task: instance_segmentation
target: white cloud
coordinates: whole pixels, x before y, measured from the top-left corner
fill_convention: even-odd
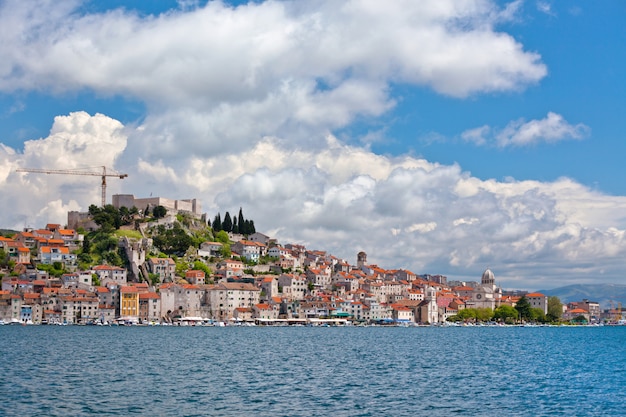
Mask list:
[[[562,115],[549,111],[545,119],[526,121],[522,119],[511,122],[502,130],[497,130],[486,125],[476,128],[467,130],[461,134],[461,138],[465,141],[479,146],[492,144],[495,142],[499,147],[516,146],[527,146],[542,142],[553,143],[566,140],[580,140],[588,136],[591,129],[587,126],[581,123],[573,125],[567,122]]]
[[[502,131],[497,135],[497,139],[499,146],[524,146],[534,144],[538,142],[543,141],[550,143],[571,139],[581,139],[587,136],[590,130],[587,126],[581,123],[574,125],[569,124],[561,115],[549,111],[545,119],[528,121],[520,120],[511,123]]]
[[[453,224],[454,226],[467,225],[471,225],[479,221],[479,219],[477,218],[461,218],[453,220]]]
[[[14,173],[17,167],[73,168],[105,165],[130,174],[126,180],[109,182],[109,195],[119,192],[180,198],[199,198],[209,215],[242,207],[260,231],[267,231],[282,241],[291,241],[326,250],[352,261],[357,251],[366,250],[370,260],[384,267],[406,267],[420,273],[439,273],[476,279],[488,264],[503,278],[578,279],[601,270],[615,278],[624,268],[625,198],[602,195],[564,178],[552,183],[482,180],[472,177],[458,165],[447,166],[404,155],[395,157],[378,155],[365,148],[347,145],[330,134],[362,117],[378,117],[396,105],[390,89],[391,84],[416,84],[453,97],[521,89],[542,79],[547,71],[538,54],[527,51],[511,36],[494,28],[499,22],[515,17],[519,1],[500,9],[493,2],[447,0],[382,2],[373,0],[349,2],[309,1],[252,3],[234,8],[217,1],[202,7],[181,1],[182,10],[146,17],[122,10],[82,16],[73,2],[0,2],[0,91],[89,92],[105,96],[121,95],[145,104],[148,112],[141,121],[124,125],[106,116],[78,112],[56,118],[48,137],[25,142],[23,150],[0,145],[0,191],[10,208],[0,212],[0,224],[9,227],[38,226],[50,222],[65,223],[67,210],[84,209],[100,201],[99,178]],[[507,146],[570,138],[584,133],[584,125],[570,125],[552,112],[545,120],[513,123],[500,133],[486,126],[465,135],[464,139],[480,143],[499,137]],[[563,274],[562,264],[570,265],[577,275]]]
[[[546,1],[537,1],[536,4],[538,10],[543,13],[552,16],[556,16],[556,13],[553,11],[551,3],[550,3]]]
[[[464,141],[472,143],[478,146],[486,145],[488,142],[487,136],[491,133],[491,128],[485,124],[484,126],[468,130],[462,133],[461,137]]]
[[[406,230],[409,233],[417,232],[422,233],[427,233],[432,231],[436,229],[437,227],[437,223],[433,221],[434,222],[422,223],[417,223],[409,226]]]
[[[0,190],[10,204],[10,210],[4,211],[0,224],[19,229],[25,226],[39,226],[47,224],[50,218],[59,223],[66,223],[68,210],[86,209],[90,204],[100,205],[101,193],[101,180],[99,176],[67,175],[53,175],[34,173],[15,173],[16,168],[40,168],[52,170],[74,170],[78,169],[99,174],[102,166],[115,169],[117,160],[125,149],[127,140],[120,122],[100,114],[91,116],[84,112],[76,112],[68,115],[56,117],[48,137],[25,142],[23,150],[15,150],[4,145],[0,146]],[[109,195],[120,188],[116,180],[109,180],[108,185]]]
[[[266,137],[255,146],[236,155],[201,158],[196,156],[153,162],[141,159],[136,167],[128,166],[129,179],[110,184],[110,194],[121,191],[144,197],[151,193],[172,198],[199,198],[211,218],[219,211],[235,212],[242,206],[247,218],[253,219],[259,231],[272,231],[281,242],[299,242],[314,248],[325,249],[350,261],[358,250],[366,250],[371,261],[385,267],[406,267],[421,273],[441,273],[468,279],[490,265],[507,282],[507,277],[523,276],[527,279],[569,280],[586,278],[601,267],[606,275],[624,269],[626,256],[625,221],[626,198],[603,195],[565,178],[552,183],[481,180],[470,176],[457,165],[447,166],[405,156],[393,158],[374,154],[366,149],[348,146],[329,136],[317,150],[296,150],[282,148],[282,140]],[[99,202],[99,180],[69,176],[42,176],[14,173],[15,167],[43,162],[43,154],[50,153],[56,162],[73,161],[74,166],[101,156],[102,163],[116,167],[137,131],[105,116],[75,113],[56,119],[49,137],[29,142],[23,151],[0,147],[0,190],[13,209],[0,213],[0,223],[18,228],[50,222],[64,223],[67,211]],[[571,273],[564,277],[560,268],[564,263],[580,269],[582,276]],[[507,285],[515,285],[512,277]]]
[[[313,1],[249,3],[235,8],[220,2],[209,2],[203,7],[188,7],[157,16],[143,17],[121,9],[100,14],[81,14],[72,2],[21,2],[0,4],[0,25],[3,42],[0,46],[0,91],[32,90],[73,91],[88,89],[103,95],[121,95],[145,102],[150,111],[144,121],[146,133],[134,139],[132,146],[151,149],[155,159],[184,153],[188,147],[204,156],[250,146],[264,136],[288,137],[291,144],[307,144],[311,137],[347,125],[360,116],[379,116],[396,104],[389,94],[390,83],[405,83],[425,86],[443,94],[459,97],[485,92],[515,90],[537,82],[547,74],[538,54],[526,51],[512,36],[495,30],[494,25],[515,15],[518,1],[502,9],[490,1],[403,1],[388,3],[368,0],[344,3]]]

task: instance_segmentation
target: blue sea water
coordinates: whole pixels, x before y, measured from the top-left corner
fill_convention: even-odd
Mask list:
[[[0,416],[306,416],[626,416],[626,327],[449,328],[323,327],[154,327],[0,326]]]

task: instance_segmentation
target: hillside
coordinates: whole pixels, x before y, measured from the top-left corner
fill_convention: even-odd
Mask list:
[[[585,299],[599,303],[602,309],[610,308],[612,302],[615,307],[621,302],[622,306],[626,307],[626,285],[614,284],[577,284],[546,290],[541,290],[537,291],[550,296],[558,296],[563,303],[578,301]]]

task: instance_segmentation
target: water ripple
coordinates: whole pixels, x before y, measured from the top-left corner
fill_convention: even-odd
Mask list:
[[[156,416],[338,416],[473,416],[496,415],[519,416],[602,416],[623,414],[624,402],[619,395],[626,387],[626,328],[248,328],[210,328],[2,326],[0,330],[0,350],[4,372],[0,382],[0,415],[103,416],[149,415]]]

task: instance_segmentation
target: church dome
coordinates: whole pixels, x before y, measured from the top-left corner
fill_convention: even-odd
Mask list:
[[[490,269],[486,269],[482,275],[482,284],[493,284],[495,281],[495,277],[493,273]]]

